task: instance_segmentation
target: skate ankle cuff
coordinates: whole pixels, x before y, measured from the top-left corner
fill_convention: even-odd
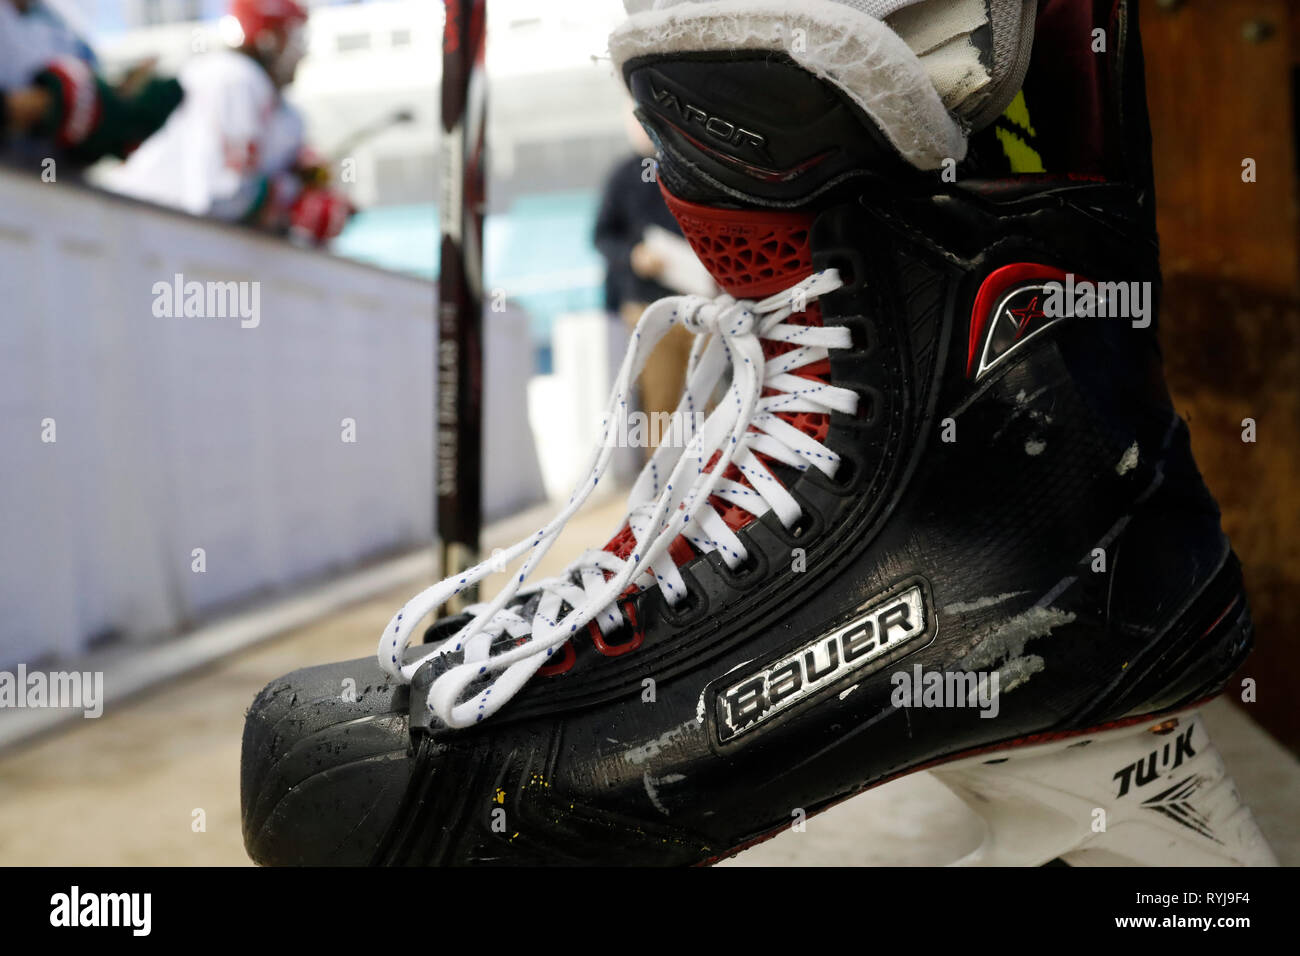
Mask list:
[[[807,71],[834,84],[871,119],[902,158],[919,169],[938,169],[946,158],[959,161],[966,156],[966,131],[948,112],[924,64],[903,39],[881,20],[846,5],[828,2],[805,3],[794,9],[783,0],[711,0],[636,13],[611,34],[608,47],[617,70],[640,57],[692,53],[751,51],[782,51]]]

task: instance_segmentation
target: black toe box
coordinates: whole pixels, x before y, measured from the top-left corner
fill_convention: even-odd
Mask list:
[[[241,764],[241,806],[245,847],[254,861],[264,865],[362,865],[372,863],[407,790],[411,764],[407,712],[407,689],[382,672],[373,657],[298,670],[265,686],[246,715]]]

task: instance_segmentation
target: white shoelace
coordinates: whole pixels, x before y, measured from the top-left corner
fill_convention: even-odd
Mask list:
[[[379,641],[379,664],[396,679],[408,684],[424,661],[443,653],[457,660],[433,681],[426,704],[448,727],[466,728],[498,711],[566,641],[594,619],[605,636],[624,624],[616,602],[629,585],[658,585],[671,605],[687,595],[686,585],[668,549],[679,534],[701,552],[716,551],[733,570],[748,558],[743,543],[708,502],[713,494],[758,517],[771,509],[787,529],[802,517],[796,500],[755,455],[761,454],[802,471],[812,466],[833,477],[840,458],[820,442],[776,416],[778,412],[856,413],[857,393],[790,373],[828,358],[829,350],[852,345],[848,328],[795,325],[783,321],[814,299],[843,285],[836,270],[828,269],[758,302],[729,297],[672,296],[650,304],[636,326],[603,419],[603,435],[594,452],[589,472],[564,507],[544,528],[463,573],[447,578],[415,596],[391,619]],[[627,519],[635,542],[627,560],[605,550],[588,550],[559,577],[542,580],[520,593],[533,570],[606,473],[616,444],[620,416],[626,416],[630,391],[655,345],[679,323],[697,335],[688,364],[687,384],[676,414],[689,439],[682,448],[663,443],[644,468],[630,493]],[[425,618],[457,593],[526,554],[526,560],[492,601],[470,606],[471,618],[458,632],[417,659],[402,664],[403,652]],[[703,410],[729,367],[730,387],[697,432],[695,411]],[[791,343],[797,347],[765,361],[760,339]],[[722,478],[733,463],[749,484]],[[530,600],[537,602],[531,620],[520,613]],[[480,685],[463,701],[467,687]],[[705,471],[715,453],[719,461]]]

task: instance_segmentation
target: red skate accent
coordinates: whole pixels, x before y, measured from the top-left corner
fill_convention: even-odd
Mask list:
[[[635,607],[631,602],[623,602],[621,606],[621,610],[632,630],[632,637],[622,643],[610,645],[606,643],[598,625],[595,621],[589,622],[588,627],[589,634],[597,651],[607,657],[614,657],[634,651],[640,647],[644,640],[645,635],[643,629],[637,626]]]
[[[630,526],[625,524],[620,530],[606,545],[603,550],[614,554],[618,557],[625,560],[629,558],[632,552],[635,542]]]
[[[760,299],[778,292],[813,273],[809,237],[813,218],[809,213],[762,210],[741,210],[714,208],[675,198],[660,182],[660,188],[669,209],[677,220],[685,237],[706,268],[725,291],[738,298]]]
[[[571,640],[564,642],[561,648],[561,659],[556,663],[540,667],[537,673],[545,678],[565,673],[572,668],[576,660],[576,651]]]
[[[629,526],[624,525],[620,530],[606,545],[603,549],[625,560],[631,556],[635,540]],[[679,566],[694,557],[694,552],[689,543],[679,536],[669,545],[669,553],[675,563]]]
[[[1035,263],[1017,263],[996,269],[985,278],[979,289],[972,309],[968,342],[967,376],[973,376],[977,367],[978,357],[983,345],[991,322],[994,318],[993,310],[1000,298],[1015,286],[1022,283],[1056,281],[1064,284],[1067,278],[1066,273],[1059,269]],[[1026,330],[1022,326],[1021,333]]]

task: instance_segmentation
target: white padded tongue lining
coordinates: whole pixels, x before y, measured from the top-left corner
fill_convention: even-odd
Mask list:
[[[845,5],[849,6],[877,19],[882,19],[905,7],[919,3],[924,0],[835,0]],[[701,0],[624,0],[624,8],[630,15],[652,9],[663,9],[684,3],[701,2]]]
[[[624,0],[633,15],[610,34],[610,54],[619,73],[626,62],[639,56],[718,50],[782,50],[803,68],[837,86],[867,114],[904,159],[920,169],[938,169],[946,159],[961,160],[966,152],[966,132],[947,109],[924,63],[900,36],[869,9],[887,16],[922,0],[798,0],[648,0],[648,7],[637,0]]]

